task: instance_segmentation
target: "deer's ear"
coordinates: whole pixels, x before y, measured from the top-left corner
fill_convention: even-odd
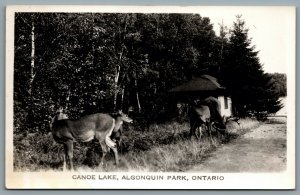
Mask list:
[[[121,114],[122,114],[122,110],[118,110],[118,113]]]

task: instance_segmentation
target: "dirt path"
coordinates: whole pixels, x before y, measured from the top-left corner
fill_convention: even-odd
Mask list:
[[[223,145],[215,151],[201,164],[190,170],[190,172],[276,172],[284,170],[286,167],[286,123],[279,122],[274,124],[263,123],[259,127],[248,132],[227,144]]]

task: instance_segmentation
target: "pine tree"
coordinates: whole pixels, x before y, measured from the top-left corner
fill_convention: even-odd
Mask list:
[[[273,82],[271,82],[271,78],[264,73],[263,69],[258,57],[258,52],[256,51],[254,46],[251,46],[251,40],[248,36],[248,30],[245,26],[245,21],[239,15],[230,33],[229,41],[227,47],[224,51],[224,67],[222,70],[222,79],[230,94],[231,94],[234,108],[234,114],[241,116],[245,116],[250,112],[254,114],[259,118],[263,115],[265,116],[269,113],[273,113],[279,110],[281,106],[278,100],[279,96],[273,89]]]

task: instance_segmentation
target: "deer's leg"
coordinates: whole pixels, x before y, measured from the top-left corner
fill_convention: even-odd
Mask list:
[[[194,136],[195,134],[196,139],[199,139],[199,128],[198,126],[195,130]]]
[[[116,164],[117,166],[119,163],[119,159],[118,152],[116,147],[112,147],[114,148],[110,148],[113,150]]]
[[[190,135],[191,140],[193,136],[194,136],[198,137],[196,135],[197,123],[196,125],[197,121],[193,121],[195,122],[191,122]]]
[[[199,126],[199,140],[201,140],[202,136],[202,126]]]
[[[65,144],[63,144],[64,149],[63,150],[63,156],[62,154],[63,160],[63,171],[66,171],[67,166],[66,163],[66,151],[65,153],[66,149]],[[61,160],[61,150],[60,146],[57,150],[57,159],[60,160]]]
[[[109,144],[108,139],[105,139],[106,146],[110,152],[110,149],[112,149],[114,153],[114,156],[116,163],[117,166],[119,163],[118,151],[117,148],[119,144],[119,142],[121,139],[121,134],[119,133],[118,137],[116,133],[114,134],[115,138],[114,136],[113,140],[110,139],[112,143],[113,144]],[[120,140],[117,140],[118,139]]]
[[[193,126],[191,126],[190,131],[190,138],[192,138],[193,134]]]
[[[212,129],[211,124],[210,122],[208,123],[207,124],[208,131],[209,133],[211,145],[213,142],[211,131],[211,127]]]
[[[217,131],[218,139],[219,140],[223,139],[222,138],[221,131],[220,133],[218,129],[215,131]]]
[[[69,167],[69,161],[67,153],[68,153],[67,144],[65,143],[63,144],[64,148],[63,163],[63,171],[66,171]]]
[[[66,171],[67,169],[66,156],[67,156],[66,153],[63,155],[63,171]]]
[[[196,129],[195,134],[196,138],[199,140],[201,140],[202,134],[202,126],[198,126]]]
[[[64,154],[65,152],[64,159],[64,167],[65,169],[65,165],[68,169],[73,170],[73,141],[70,140],[64,143]]]
[[[105,140],[99,140],[100,145],[102,149],[102,155],[100,165],[104,165],[104,159],[108,151],[107,146]]]

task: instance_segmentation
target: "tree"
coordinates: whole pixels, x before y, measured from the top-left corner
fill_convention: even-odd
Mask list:
[[[173,87],[190,79],[194,75],[206,73],[213,73],[218,64],[219,52],[215,47],[218,43],[215,34],[208,18],[204,18],[197,14],[128,14],[106,13],[17,13],[15,20],[15,56],[14,69],[15,73],[14,82],[14,109],[17,131],[21,131],[19,124],[23,124],[25,131],[48,131],[50,117],[60,105],[67,108],[68,116],[74,118],[93,113],[102,112],[110,113],[120,109],[126,111],[133,107],[134,112],[146,116],[149,121],[168,120],[173,116],[173,102],[168,91]]]
[[[271,82],[275,84],[273,84],[274,90],[275,92],[280,94],[278,95],[281,97],[285,97],[287,94],[287,81],[286,74],[278,73],[272,73],[274,74],[268,73],[267,75],[271,78]]]
[[[274,84],[269,76],[265,74],[260,63],[254,46],[251,46],[251,39],[248,38],[248,30],[245,26],[245,21],[239,16],[237,16],[237,20],[234,24],[232,31],[230,33],[229,41],[224,52],[224,67],[222,71],[222,80],[232,97],[232,102],[233,100],[235,114],[242,116],[246,116],[250,112],[254,113],[258,118],[263,113],[273,113],[280,109],[280,102],[278,101],[279,95],[274,90],[273,86]]]

